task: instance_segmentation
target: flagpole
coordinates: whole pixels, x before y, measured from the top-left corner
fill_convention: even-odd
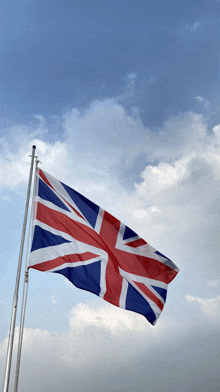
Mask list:
[[[39,157],[35,156],[36,160],[35,164],[34,177],[33,193],[32,198],[31,209],[29,227],[27,245],[26,253],[25,268],[24,278],[23,289],[22,303],[20,320],[19,335],[17,353],[17,357],[16,368],[15,377],[14,392],[17,392],[18,388],[19,377],[20,369],[21,355],[23,338],[24,330],[25,315],[26,311],[27,299],[29,280],[29,270],[27,265],[28,259],[29,243],[30,237],[31,225],[33,222],[33,208],[35,192],[36,180],[36,172],[38,168],[38,163],[40,162],[37,158]]]
[[[34,144],[32,147],[31,163],[29,176],[29,180],[27,194],[25,210],[24,219],[23,223],[22,234],[20,246],[20,251],[19,255],[17,272],[15,288],[13,303],[12,311],[10,328],[8,344],[7,356],[6,360],[5,375],[4,383],[3,392],[8,392],[10,376],[12,357],[14,337],[16,317],[17,311],[18,298],[20,279],[22,262],[25,236],[27,221],[29,204],[31,187],[33,170],[34,163],[34,159],[36,146]]]

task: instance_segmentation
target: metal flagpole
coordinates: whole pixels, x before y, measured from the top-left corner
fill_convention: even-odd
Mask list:
[[[15,326],[17,310],[18,297],[20,278],[22,262],[25,237],[26,228],[28,213],[30,195],[32,178],[34,161],[35,151],[36,147],[34,144],[32,147],[32,156],[30,170],[28,187],[24,218],[23,226],[22,231],[22,235],[20,247],[20,251],[19,255],[17,272],[15,288],[13,303],[10,328],[8,344],[7,356],[6,360],[5,375],[4,383],[3,392],[8,392],[10,375],[12,356],[14,338]]]
[[[22,303],[20,320],[19,335],[17,353],[17,361],[16,366],[15,379],[14,392],[17,392],[18,388],[19,377],[20,369],[21,354],[23,338],[24,327],[27,298],[28,291],[29,277],[29,270],[27,266],[28,257],[29,245],[30,234],[32,221],[33,221],[33,208],[35,192],[36,180],[36,173],[38,166],[39,161],[35,155],[36,161],[34,175],[34,182],[32,200],[31,207],[31,211],[29,224],[28,237],[26,253],[25,268],[24,281],[23,286],[23,290]]]

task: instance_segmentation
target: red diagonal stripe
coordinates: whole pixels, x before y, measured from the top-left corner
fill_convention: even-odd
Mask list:
[[[176,276],[177,272],[172,269],[159,261],[151,258],[137,255],[133,255],[132,254],[130,258],[124,251],[124,257],[120,257],[119,264],[122,269],[131,274],[151,278],[149,279],[154,279],[158,280],[167,284]]]
[[[127,246],[135,248],[139,247],[148,243],[146,241],[142,239],[137,239],[139,240],[132,241],[128,243],[126,243]]]
[[[81,254],[76,254],[64,255],[63,257],[59,257],[55,259],[51,260],[42,263],[34,264],[36,265],[29,267],[36,269],[40,271],[47,271],[54,268],[61,266],[66,263],[73,263],[73,264],[80,261],[86,261],[95,257],[97,257],[98,256],[90,252],[86,252]]]
[[[52,186],[41,169],[39,169],[39,174],[41,178],[48,186],[54,190],[53,186]]]
[[[62,232],[62,231],[68,234],[78,241],[83,242],[89,245],[97,247],[102,249],[103,245],[102,241],[99,235],[92,229],[79,222],[75,221],[64,214],[58,211],[51,209],[39,202],[38,202],[36,218],[41,222],[46,224],[51,227]]]
[[[135,284],[140,288],[143,293],[157,305],[161,311],[162,311],[162,310],[164,306],[164,305],[157,296],[155,296],[149,288],[148,288],[142,283],[134,281]]]

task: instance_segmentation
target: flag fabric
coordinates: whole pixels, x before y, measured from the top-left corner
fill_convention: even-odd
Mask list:
[[[152,247],[132,230],[113,216],[79,193],[42,170],[37,169],[34,201],[33,234],[32,244],[29,262],[29,268],[62,274],[78,288],[92,292],[107,301],[119,307],[139,313],[145,316],[150,323],[154,325],[160,314],[165,304],[167,292],[167,286],[174,278],[178,272],[176,265],[169,259]]]

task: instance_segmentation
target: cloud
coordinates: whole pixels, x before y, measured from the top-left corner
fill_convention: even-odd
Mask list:
[[[127,114],[123,106],[118,103],[116,99],[107,99],[102,101],[93,101],[89,107],[82,112],[75,108],[65,113],[63,127],[65,131],[65,136],[67,140],[71,141],[75,148],[81,150],[86,160],[89,156],[92,164],[96,163],[100,160],[105,167],[111,166],[118,162],[122,155],[126,153],[126,159],[132,159],[143,150],[146,140],[146,131],[140,119],[135,119],[131,116]],[[93,152],[91,155],[91,149]]]
[[[29,134],[22,138],[23,127],[16,136],[24,143],[19,143],[16,152],[8,147],[2,152],[0,170],[1,185],[12,189],[21,184],[27,184],[30,161],[29,156],[32,144],[37,144],[37,154],[43,163],[43,169],[74,188],[117,217],[130,226],[156,248],[171,257],[180,268],[199,268],[200,273],[209,273],[208,280],[218,279],[220,274],[218,261],[220,232],[218,222],[219,218],[220,170],[220,127],[218,123],[209,130],[208,119],[200,114],[192,112],[181,113],[176,116],[170,116],[160,129],[152,130],[145,127],[138,116],[128,115],[123,106],[114,99],[99,100],[94,101],[84,110],[74,108],[65,112],[62,117],[63,134],[61,140],[51,139],[49,132],[38,134],[39,130],[30,130]],[[125,171],[136,180],[132,182],[132,190],[124,177]],[[141,160],[142,170],[134,168],[137,158]],[[195,260],[192,267],[190,260]]]
[[[70,321],[70,328],[74,330],[78,330],[83,331],[85,328],[93,326],[106,330],[110,333],[117,336],[128,332],[134,332],[139,334],[144,335],[147,329],[150,335],[158,333],[154,328],[148,327],[145,318],[127,311],[118,308],[114,306],[107,305],[98,307],[91,304],[87,305],[83,304],[79,304],[77,307],[72,309],[70,313],[71,314]],[[163,323],[160,323],[160,328]]]
[[[161,159],[177,159],[186,151],[191,152],[191,143],[195,149],[195,140],[198,144],[206,141],[204,137],[207,131],[207,124],[202,116],[195,113],[187,113],[181,116],[171,117],[160,130],[154,132],[143,125],[138,115],[128,115],[122,105],[118,103],[116,99],[107,99],[102,101],[93,101],[88,108],[80,111],[77,107],[63,113],[63,129],[62,142],[57,140],[52,143],[48,141],[49,136],[45,126],[43,134],[39,129],[35,130],[30,129],[27,137],[27,131],[21,127],[13,131],[19,140],[23,139],[22,147],[18,142],[16,152],[9,142],[11,135],[4,138],[4,146],[8,143],[8,147],[1,154],[1,167],[2,175],[7,168],[11,172],[21,173],[21,179],[17,178],[15,182],[10,180],[11,173],[8,180],[3,176],[2,182],[8,185],[12,183],[16,184],[24,179],[23,172],[27,170],[29,160],[27,156],[30,151],[31,144],[36,143],[38,156],[48,168],[54,168],[54,172],[62,165],[68,166],[68,162],[77,167],[76,176],[78,172],[80,177],[85,176],[89,170],[89,176],[100,178],[110,174],[111,169],[116,167],[123,159],[125,165],[132,165],[135,159],[141,155],[147,156],[149,161]],[[41,115],[36,116],[41,120]]]
[[[22,360],[25,370],[25,379],[21,377],[21,381],[23,388],[30,378],[37,380],[34,375],[35,371],[31,371],[31,367],[48,379],[52,382],[56,372],[61,379],[63,374],[70,369],[73,374],[85,372],[98,370],[97,366],[103,368],[115,367],[116,362],[120,367],[120,361],[122,361],[124,356],[123,350],[132,356],[131,351],[135,351],[134,343],[129,344],[129,337],[135,341],[139,341],[146,336],[146,331],[148,331],[147,338],[149,340],[151,336],[156,336],[159,332],[148,324],[142,316],[108,305],[101,306],[97,302],[88,305],[80,304],[70,311],[69,328],[68,333],[57,336],[53,336],[49,331],[37,329],[25,328],[24,334]],[[7,345],[7,338],[0,345],[0,361],[5,360]],[[46,377],[43,371],[45,365],[48,370],[48,376]],[[16,328],[15,339],[16,343],[18,339],[18,328]],[[115,354],[118,347],[118,352],[115,357]]]
[[[199,102],[201,103],[202,101],[204,105],[204,107],[207,111],[208,110],[210,106],[210,104],[209,100],[205,100],[204,97],[198,96],[197,95],[194,99]]]
[[[137,74],[132,72],[128,74],[127,73],[126,77],[128,80],[132,80],[137,79]]]
[[[54,305],[57,304],[57,297],[53,295],[51,299],[51,301]]]
[[[195,32],[195,34],[198,30],[202,25],[202,24],[201,20],[199,20],[197,21],[191,25],[190,26],[186,25],[186,29],[189,29],[190,32]]]
[[[210,287],[215,287],[220,284],[220,280],[216,279],[212,280],[211,280],[207,282],[207,286]]]
[[[186,266],[189,258],[188,269],[198,266],[200,274],[203,270],[204,275],[209,271],[213,270],[213,279],[219,279],[220,274],[219,265],[219,239],[220,232],[218,223],[219,219],[220,187],[220,139],[219,124],[209,131],[207,121],[203,117],[194,113],[188,113],[169,119],[160,131],[160,144],[156,142],[157,135],[150,141],[154,143],[156,152],[151,153],[159,157],[159,162],[147,165],[140,175],[142,181],[136,183],[135,190],[125,203],[124,207],[127,212],[127,218],[132,226],[153,245],[158,243],[158,238],[163,253],[168,254],[171,242],[172,253],[175,247],[173,255],[177,265],[181,268]],[[179,259],[181,264],[177,264]]]
[[[191,295],[186,295],[185,297],[188,302],[197,302],[200,306],[201,310],[208,316],[219,317],[220,311],[220,296],[217,296],[217,298],[204,299],[199,297],[194,297]]]
[[[204,101],[204,97],[198,96],[196,96],[195,99],[196,100],[200,101],[198,102],[203,102]]]
[[[31,141],[27,141],[23,143],[19,143],[19,147],[17,153],[8,152],[2,155],[0,159],[0,185],[7,188],[14,188],[22,184],[27,183],[30,169],[30,162],[31,160],[29,156],[31,153],[33,144],[37,144],[37,153],[41,158],[41,159],[49,170],[53,169],[62,174],[63,167],[66,165],[66,156],[67,156],[65,144],[58,141],[53,144],[34,138],[34,132],[31,137],[33,137]],[[22,134],[20,131],[20,137]]]
[[[45,125],[45,120],[43,116],[41,115],[34,115],[35,118],[40,121],[40,125],[43,126]]]
[[[181,34],[180,35],[181,38],[192,40],[208,40],[215,41],[217,45],[219,45],[219,41],[220,23],[219,19],[213,17],[208,19],[203,18],[198,20],[191,24],[186,23],[180,30]]]
[[[158,322],[157,328],[152,327],[142,316],[120,309],[108,304],[104,305],[98,300],[91,304],[78,304],[70,313],[69,328],[67,332],[59,335],[53,335],[49,331],[33,328],[25,328],[24,335],[20,380],[20,389],[24,391],[60,391],[61,387],[63,391],[76,391],[80,390],[91,392],[101,388],[108,392],[115,390],[138,390],[142,392],[146,391],[146,382],[150,391],[159,392],[163,382],[163,391],[177,390],[183,392],[193,386],[200,384],[209,378],[209,374],[217,378],[219,369],[217,358],[219,351],[218,329],[208,324],[203,327],[199,324],[188,330],[184,324],[175,324],[164,322]],[[0,345],[0,362],[4,362],[7,346],[7,338]],[[18,337],[18,328],[16,328],[15,341]],[[202,392],[207,390],[201,388]]]
[[[1,199],[7,202],[11,201],[11,196],[7,195],[3,195],[2,197],[1,195]]]

